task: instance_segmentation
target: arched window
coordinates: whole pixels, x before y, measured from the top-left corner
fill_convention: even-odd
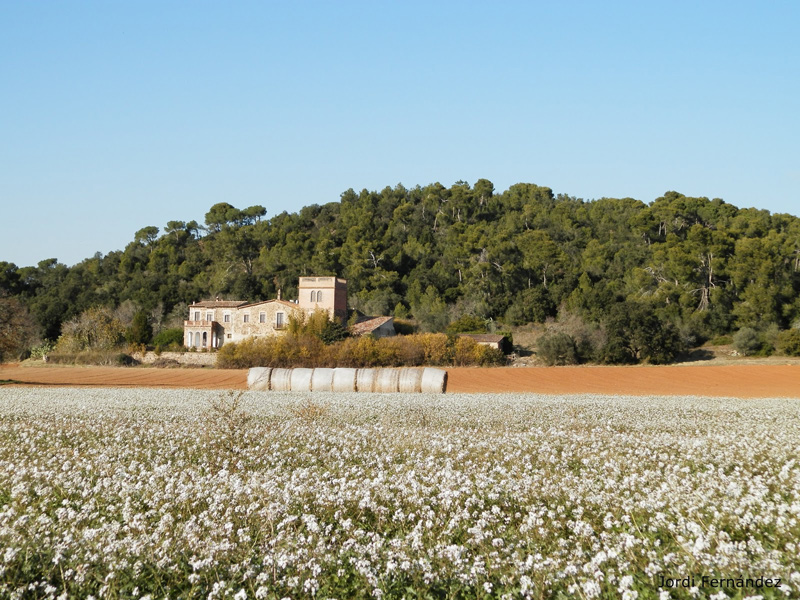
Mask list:
[[[203,332],[202,337],[202,346],[205,347],[207,346],[208,340],[207,332]]]
[[[321,302],[322,300],[322,291],[318,291],[317,294],[317,302]]]
[[[311,294],[310,301],[313,302],[315,301],[315,292],[313,291],[311,291]]]
[[[193,344],[193,334],[192,332],[188,332],[188,347],[191,347]]]

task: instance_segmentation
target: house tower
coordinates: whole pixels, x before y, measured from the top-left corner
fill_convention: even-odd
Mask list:
[[[323,310],[327,311],[331,319],[344,324],[347,318],[347,284],[346,280],[334,277],[299,277],[298,308],[310,313],[316,310]]]

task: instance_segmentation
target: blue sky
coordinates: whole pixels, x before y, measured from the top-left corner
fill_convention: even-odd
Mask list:
[[[368,189],[488,178],[499,192],[518,182],[532,182],[578,198],[631,197],[650,202],[668,190],[781,212],[800,213],[800,110],[800,3],[794,2],[269,2],[19,2],[0,0],[0,259],[25,267],[52,256],[67,264],[124,247],[139,228],[175,220],[202,220],[210,205],[224,201],[239,207],[263,204],[271,215],[337,200],[345,189]]]

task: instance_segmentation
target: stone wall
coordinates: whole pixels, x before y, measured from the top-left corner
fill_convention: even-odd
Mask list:
[[[147,351],[144,355],[137,353],[132,356],[143,364],[153,364],[157,359],[173,360],[183,365],[202,366],[214,367],[216,364],[217,354],[214,352],[163,352],[159,355],[151,351]]]

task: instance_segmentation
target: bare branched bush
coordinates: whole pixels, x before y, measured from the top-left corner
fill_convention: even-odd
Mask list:
[[[237,460],[246,444],[248,427],[253,417],[244,410],[242,400],[244,392],[231,390],[209,399],[209,410],[204,416],[202,424],[202,435],[205,445],[214,449],[216,458],[228,466],[237,464]]]
[[[329,411],[329,406],[326,404],[318,402],[309,397],[305,397],[297,406],[292,406],[289,410],[292,416],[306,422],[314,422],[325,416]]]
[[[55,351],[61,353],[75,353],[87,350],[107,350],[120,347],[124,343],[125,326],[114,314],[112,310],[106,307],[95,307],[89,309],[62,325],[62,334],[57,343]]]

